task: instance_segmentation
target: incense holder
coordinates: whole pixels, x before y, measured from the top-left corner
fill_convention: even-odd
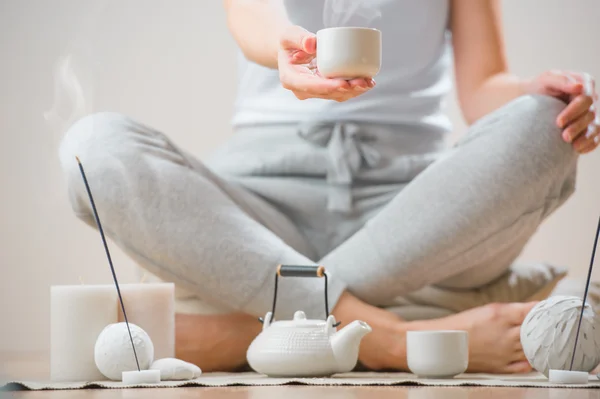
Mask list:
[[[136,371],[124,371],[122,374],[122,381],[124,385],[132,385],[153,384],[157,384],[161,382],[160,371],[156,370],[143,370],[139,371],[135,370]]]
[[[572,357],[577,333],[577,328],[583,302],[580,298],[572,296],[555,296],[542,301],[533,308],[526,317],[521,327],[520,339],[525,354],[531,366],[548,377],[550,369],[559,370],[570,370]],[[586,303],[583,315],[572,370],[576,371],[591,372],[600,362],[600,316],[596,315],[591,306]]]
[[[153,361],[154,353],[153,343],[147,333],[137,325],[130,323],[131,337],[135,346],[135,354],[134,353],[126,323],[109,324],[101,333],[96,341],[94,355],[96,365],[101,373],[110,380],[121,381],[123,372],[132,371],[138,371],[135,355],[136,353],[140,370],[148,370]]]
[[[549,382],[559,384],[574,384],[583,385],[589,383],[589,376],[588,372],[580,371],[558,370],[550,369],[549,374]]]

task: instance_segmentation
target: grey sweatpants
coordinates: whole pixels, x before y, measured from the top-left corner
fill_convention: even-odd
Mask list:
[[[257,126],[237,130],[232,139],[205,164],[177,147],[163,134],[117,113],[100,113],[85,117],[69,129],[60,148],[61,160],[67,177],[70,199],[77,216],[94,227],[94,218],[74,156],[82,160],[106,234],[148,271],[193,293],[206,302],[229,309],[262,316],[272,306],[274,269],[278,264],[323,265],[328,269],[330,308],[345,289],[372,305],[385,306],[395,298],[429,285],[457,289],[477,287],[492,281],[507,270],[544,219],[568,198],[574,189],[577,155],[570,145],[563,142],[554,120],[565,104],[553,98],[526,95],[476,122],[458,145],[447,149],[443,134],[416,131],[414,127],[352,123]],[[280,280],[277,317],[289,317],[295,310],[304,309],[311,317],[323,317],[323,280],[290,278]]]

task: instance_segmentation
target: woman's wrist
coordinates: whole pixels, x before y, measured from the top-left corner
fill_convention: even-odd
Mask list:
[[[281,48],[281,43],[283,38],[285,34],[293,25],[286,19],[282,19],[277,21],[274,29],[274,34],[270,43],[270,51],[271,67],[278,70],[279,59],[279,55]]]
[[[534,90],[533,91],[532,85],[533,87],[533,79],[529,79],[521,78],[518,82],[518,87],[521,93],[521,95],[532,94]]]
[[[278,64],[277,60],[282,35],[291,24],[287,16],[283,2],[260,1],[244,2],[233,0],[227,0],[225,4],[227,15],[228,26],[238,46],[248,60],[269,68],[277,68]]]

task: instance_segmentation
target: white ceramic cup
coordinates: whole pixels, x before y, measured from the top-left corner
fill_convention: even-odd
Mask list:
[[[339,78],[348,80],[355,78],[372,78],[379,72],[381,65],[381,31],[372,28],[350,27],[337,27],[324,29],[317,31],[317,67],[321,75],[327,78]]]
[[[468,366],[468,334],[466,331],[450,330],[442,331],[407,331],[407,360],[408,366],[412,373],[420,377],[431,378],[451,378],[457,375],[465,372]]]

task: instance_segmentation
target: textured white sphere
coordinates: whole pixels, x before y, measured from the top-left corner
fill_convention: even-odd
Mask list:
[[[100,372],[110,380],[121,381],[123,371],[137,371],[137,366],[127,326],[124,322],[109,325],[105,327],[98,337],[95,346],[95,363]],[[129,325],[138,358],[139,364],[141,370],[148,370],[153,361],[154,353],[154,346],[148,334],[141,328],[135,324],[129,323]]]
[[[576,336],[579,317],[583,303],[580,298],[572,296],[553,296],[537,304],[526,317],[521,327],[520,337],[524,352],[530,364],[534,368],[548,377],[549,369],[569,370]],[[586,303],[579,336],[575,358],[573,365],[573,371],[592,371],[600,362],[600,317],[595,314],[591,306]]]

